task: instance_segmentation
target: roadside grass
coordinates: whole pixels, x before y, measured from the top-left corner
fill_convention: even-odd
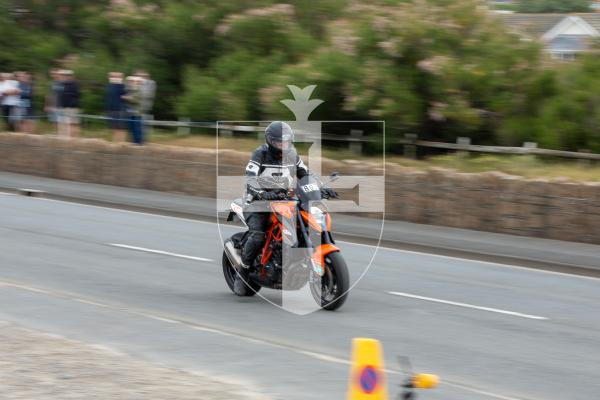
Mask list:
[[[578,181],[600,181],[600,163],[586,160],[569,160],[553,158],[543,158],[531,155],[488,155],[464,156],[451,154],[429,158],[426,162],[431,165],[454,169],[463,172],[474,172],[497,171],[512,175],[522,176],[528,178],[549,178],[556,179],[560,178]]]
[[[437,167],[451,169],[461,172],[475,172],[497,171],[512,175],[516,175],[530,178],[567,179],[577,181],[600,181],[600,163],[583,160],[569,160],[554,158],[544,158],[528,155],[474,155],[446,154],[448,155],[435,156],[422,160],[416,160],[394,155],[386,155],[386,161],[408,167],[421,168]],[[153,134],[151,142],[156,143],[189,147],[216,148],[216,140],[214,135],[191,135]],[[260,138],[219,137],[219,148],[226,148],[250,152],[263,142]],[[361,157],[344,148],[336,148],[324,147],[322,153],[324,157],[337,160],[362,159],[378,162],[382,159],[378,157]],[[306,153],[302,147],[299,152]]]
[[[600,163],[586,160],[568,160],[560,158],[545,158],[528,155],[497,155],[481,154],[477,155],[451,154],[429,157],[422,160],[415,160],[395,155],[386,154],[386,162],[404,166],[423,169],[431,167],[445,168],[470,173],[493,171],[530,178],[565,179],[579,181],[600,182]],[[152,143],[195,148],[217,148],[216,136],[212,130],[202,129],[195,129],[193,134],[176,132],[168,128],[153,128],[148,140]],[[250,137],[228,136],[220,136],[218,141],[219,149],[232,149],[249,153],[263,142],[262,137],[253,135]],[[342,147],[323,147],[322,156],[337,160],[360,159],[376,162],[381,162],[381,157],[364,157],[358,156],[342,145]],[[84,124],[82,131],[82,136],[88,138],[97,138],[112,141],[111,132],[103,124]],[[54,132],[53,126],[47,124],[41,124],[38,128],[38,132]],[[306,153],[306,148],[299,143],[300,153]]]

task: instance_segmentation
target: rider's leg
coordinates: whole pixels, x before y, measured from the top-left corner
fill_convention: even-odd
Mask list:
[[[240,296],[245,296],[248,290],[252,290],[246,284],[249,278],[249,268],[262,249],[264,245],[266,238],[265,232],[267,228],[269,213],[246,213],[245,217],[249,230],[242,252],[242,258],[243,266],[237,272],[234,282],[234,292]]]
[[[243,263],[246,268],[250,267],[255,259],[262,249],[266,240],[266,236],[265,232],[267,228],[269,213],[249,213],[245,216],[249,231],[242,252],[242,259]]]

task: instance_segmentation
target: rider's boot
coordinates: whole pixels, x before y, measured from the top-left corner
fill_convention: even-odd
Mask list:
[[[234,282],[234,292],[240,296],[245,296],[248,290],[251,290],[246,283],[249,278],[249,269],[252,264],[261,250],[266,238],[265,232],[251,230],[242,250],[242,262],[239,268],[237,268],[237,272]]]

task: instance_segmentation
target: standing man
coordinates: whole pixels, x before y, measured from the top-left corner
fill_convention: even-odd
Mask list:
[[[14,80],[12,74],[8,73],[2,73],[0,76],[0,91],[2,115],[9,131],[14,132],[16,131],[16,120],[18,109],[20,102],[19,93],[20,95],[19,85],[18,81]]]
[[[142,95],[142,102],[141,106],[144,114],[150,114],[152,111],[155,97],[156,93],[156,82],[151,79],[150,75],[147,71],[143,70],[138,70],[135,75],[141,79],[141,83],[140,87]]]
[[[20,102],[18,116],[19,114],[19,131],[32,134],[35,130],[35,120],[33,104],[33,86],[31,80],[31,75],[27,72],[18,72],[17,77],[19,83],[20,97]]]
[[[60,120],[61,111],[61,107],[60,100],[62,96],[62,92],[63,86],[60,76],[59,70],[53,68],[50,72],[51,82],[46,96],[45,105],[44,109],[47,114],[49,121],[56,124],[57,132],[58,132]]]
[[[145,129],[146,123],[145,121],[149,120],[151,118],[156,92],[156,82],[152,80],[149,73],[145,70],[138,70],[135,75],[141,79],[141,84],[140,86],[142,98],[141,108],[142,114],[142,128]]]
[[[136,76],[131,76],[126,79],[127,94],[122,98],[126,101],[127,107],[127,117],[129,121],[129,129],[133,143],[141,145],[144,143],[142,112],[142,93],[141,89],[142,79]]]
[[[79,83],[75,80],[73,71],[69,70],[63,70],[61,73],[62,89],[60,101],[62,108],[62,114],[59,121],[59,135],[70,137],[80,137],[80,118],[79,114],[80,100],[80,94]]]
[[[124,82],[124,74],[120,72],[110,72],[108,76],[109,82],[106,88],[106,109],[109,119],[110,127],[112,131],[114,142],[121,142],[125,141],[126,133],[125,129],[126,123],[125,101],[123,97],[126,95],[126,88]]]

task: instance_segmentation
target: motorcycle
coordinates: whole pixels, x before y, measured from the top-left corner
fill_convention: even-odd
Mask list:
[[[295,189],[281,189],[278,194],[279,200],[269,201],[270,212],[269,227],[266,233],[266,240],[262,250],[249,268],[250,274],[246,283],[251,290],[246,290],[246,296],[255,296],[263,287],[280,290],[300,290],[308,283],[313,298],[322,309],[335,310],[341,307],[347,299],[350,281],[348,269],[339,249],[335,244],[331,230],[331,216],[326,210],[324,200],[328,200],[327,194],[322,192],[323,183],[309,175],[299,180]],[[225,280],[229,288],[234,292],[234,282],[238,269],[242,266],[241,253],[248,231],[236,233],[225,241],[222,263]],[[239,220],[245,225],[243,200],[239,199],[231,203],[231,209],[227,221]],[[331,181],[337,179],[337,174],[333,174]],[[285,265],[283,265],[283,254],[285,254]]]

